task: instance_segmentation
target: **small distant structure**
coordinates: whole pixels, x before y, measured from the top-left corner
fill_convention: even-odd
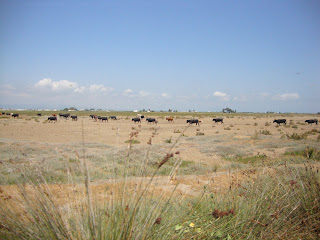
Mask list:
[[[135,113],[139,111],[137,110],[132,111],[135,112]]]
[[[236,113],[236,110],[233,110],[227,107],[228,108],[225,108],[221,111],[224,113]]]

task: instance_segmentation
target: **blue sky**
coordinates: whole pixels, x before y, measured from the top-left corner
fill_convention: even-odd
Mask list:
[[[196,110],[201,111],[221,111],[225,106],[240,111],[320,112],[320,1],[315,0],[305,1],[297,0],[269,1],[174,1],[43,1],[1,0],[0,5],[0,106],[5,107],[34,108],[61,108],[73,106],[80,108],[99,108],[117,110],[151,109],[158,110],[176,109],[180,111]]]

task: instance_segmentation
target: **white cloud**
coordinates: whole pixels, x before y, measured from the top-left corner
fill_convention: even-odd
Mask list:
[[[138,96],[142,97],[146,97],[150,95],[150,93],[143,91],[139,91]]]
[[[98,85],[97,84],[93,84],[89,86],[88,89],[91,93],[105,93],[109,92],[113,90],[112,88],[106,87],[102,84]]]
[[[94,84],[87,86],[81,86],[76,82],[72,82],[67,80],[53,81],[49,78],[46,78],[41,80],[34,85],[35,88],[40,89],[45,89],[50,90],[53,92],[69,91],[73,91],[75,93],[81,94],[85,93],[96,94],[104,94],[104,95],[112,91],[113,89],[109,87],[107,87],[102,84]]]
[[[61,91],[69,89],[74,89],[78,87],[78,84],[75,82],[71,82],[67,80],[63,80],[56,82],[52,82],[52,90],[57,91]]]
[[[274,98],[272,99],[279,100],[295,100],[300,98],[299,94],[295,93],[288,93],[286,94],[282,94],[274,96]]]
[[[59,91],[70,90],[78,88],[78,83],[69,81],[68,80],[54,81],[53,82],[50,78],[46,78],[41,80],[33,86],[36,88],[40,88],[39,89],[44,88],[51,89],[49,90],[55,91]]]
[[[223,100],[229,100],[230,97],[231,96],[227,94],[222,92],[216,91],[213,93],[214,98],[215,97],[217,97]]]
[[[131,89],[126,89],[123,93],[123,95],[127,96],[132,94],[133,92],[133,90]]]
[[[224,97],[228,95],[226,93],[222,93],[222,92],[217,91],[213,93],[213,96],[218,97]]]
[[[84,86],[82,86],[77,88],[73,91],[76,93],[84,93],[86,89]]]
[[[169,96],[169,94],[167,93],[163,93],[162,92],[161,97],[166,98],[170,97]]]
[[[41,80],[33,86],[37,87],[35,88],[40,88],[51,87],[52,85],[52,80],[47,78]]]

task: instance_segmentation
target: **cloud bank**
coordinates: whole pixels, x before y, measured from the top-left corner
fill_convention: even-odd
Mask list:
[[[36,105],[40,103],[44,106],[75,106],[79,108],[91,108],[114,109],[123,110],[148,108],[156,110],[175,109],[184,111],[189,109],[193,109],[201,111],[219,111],[227,106],[240,111],[267,111],[271,110],[278,111],[294,111],[296,103],[302,104],[308,100],[306,96],[302,97],[297,93],[282,93],[274,94],[265,91],[235,94],[230,94],[226,92],[208,90],[207,94],[193,92],[188,94],[188,92],[169,92],[158,90],[150,91],[147,89],[133,89],[129,87],[122,89],[115,89],[110,86],[102,84],[97,84],[83,85],[75,81],[63,80],[55,81],[49,78],[44,78],[29,87],[25,86],[16,87],[9,83],[0,84],[0,98],[2,105],[7,104],[34,104]],[[287,106],[293,106],[291,109]]]
[[[285,101],[290,100],[296,100],[300,98],[299,94],[295,93],[287,93],[285,94],[281,94],[274,96],[274,99],[277,100]]]
[[[83,94],[84,93],[101,94],[105,94],[109,93],[113,91],[113,88],[104,86],[103,84],[94,84],[87,86],[81,86],[76,82],[72,82],[67,80],[53,81],[49,78],[45,78],[37,82],[33,87],[39,90],[48,90],[54,92],[58,92],[69,91],[75,93]]]
[[[226,94],[228,93],[219,92],[221,91],[216,91],[212,94],[215,98],[216,97],[222,100],[226,101],[230,99],[230,95]]]

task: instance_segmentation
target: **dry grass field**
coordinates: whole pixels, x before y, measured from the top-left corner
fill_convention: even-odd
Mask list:
[[[204,187],[212,194],[225,194],[232,188],[239,188],[242,183],[251,181],[264,174],[272,177],[279,168],[290,166],[302,168],[307,165],[316,172],[320,167],[320,125],[307,125],[304,120],[318,117],[314,115],[292,114],[283,116],[262,114],[218,114],[225,119],[223,124],[212,122],[213,115],[197,113],[168,115],[151,113],[158,120],[158,124],[149,124],[143,119],[141,124],[130,121],[134,114],[120,115],[117,120],[110,120],[106,122],[95,121],[88,116],[78,116],[78,121],[58,117],[58,122],[47,122],[48,116],[37,116],[29,113],[20,115],[18,119],[7,116],[0,117],[0,173],[1,201],[6,203],[19,195],[16,185],[28,183],[29,179],[45,185],[49,190],[56,204],[62,208],[69,206],[71,202],[78,204],[76,200],[79,196],[71,194],[75,190],[85,192],[86,185],[81,184],[87,180],[86,168],[90,177],[90,191],[96,203],[103,203],[109,195],[112,188],[125,178],[127,194],[133,194],[138,185],[143,189],[148,185],[148,194],[154,196],[178,196],[184,198],[195,198],[203,193]],[[201,121],[200,126],[186,124],[186,119],[197,118]],[[279,126],[272,121],[278,118],[287,118],[287,124]],[[164,117],[175,116],[175,123],[169,123]]]
[[[185,183],[184,189],[192,193],[192,188],[196,187],[200,179],[209,181],[214,177],[223,179],[222,183],[216,180],[217,189],[231,184],[225,179],[228,174],[217,174],[221,172],[225,173],[239,169],[246,168],[248,161],[252,164],[263,161],[267,165],[282,158],[287,159],[286,152],[301,151],[308,147],[319,148],[320,125],[309,125],[303,122],[311,116],[300,115],[287,117],[287,125],[278,126],[273,120],[278,116],[266,116],[260,117],[241,114],[229,117],[227,113],[224,117],[224,123],[213,123],[212,117],[182,116],[176,116],[174,123],[169,123],[164,116],[153,116],[158,120],[158,124],[149,124],[143,118],[141,124],[132,122],[131,118],[136,116],[132,114],[131,116],[122,116],[115,120],[104,122],[94,121],[88,116],[80,116],[77,121],[57,117],[59,121],[49,123],[46,116],[39,117],[22,115],[17,119],[7,117],[0,119],[0,151],[2,167],[0,179],[0,183],[4,185],[16,183],[19,173],[23,170],[31,172],[41,170],[49,183],[67,183],[67,169],[72,165],[76,170],[84,151],[88,162],[92,181],[102,183],[111,178],[111,171],[115,163],[119,169],[124,157],[130,152],[132,172],[129,176],[136,176],[135,170],[148,160],[148,168],[145,175],[150,176],[156,164],[169,150],[173,146],[172,152],[180,152],[174,157],[182,162],[174,176]],[[169,175],[175,160],[171,161],[159,175]],[[202,121],[199,126],[186,124],[186,119],[198,118]],[[294,134],[306,135],[303,139],[297,140],[288,138]],[[301,159],[291,159],[291,163],[302,164]],[[134,144],[129,144],[130,134],[137,134],[133,136]],[[167,188],[168,182],[164,181],[163,185]]]

